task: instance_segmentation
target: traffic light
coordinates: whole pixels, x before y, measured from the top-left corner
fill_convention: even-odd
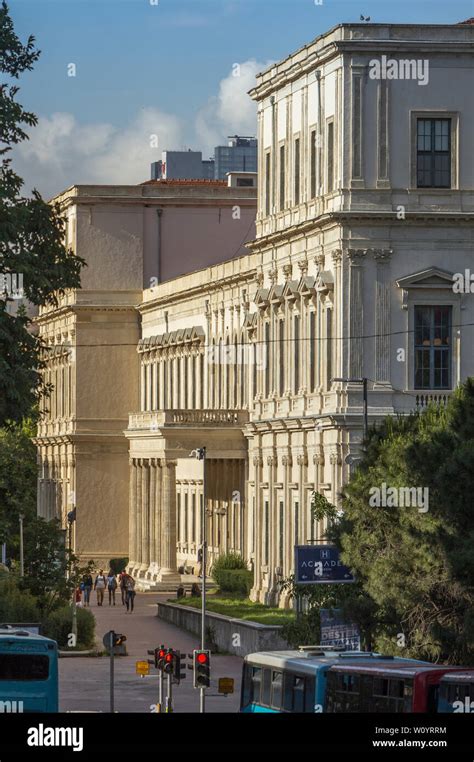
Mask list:
[[[184,670],[186,665],[185,664],[186,655],[181,655],[181,652],[178,650],[173,652],[174,658],[173,674],[175,679],[175,683],[179,684],[181,679],[186,679],[186,672],[181,670]]]
[[[193,679],[194,677],[193,686],[195,688],[205,688],[210,686],[210,650],[193,650]]]
[[[164,657],[163,668],[163,672],[166,674],[173,674],[174,660],[174,653],[172,649],[168,649]]]
[[[113,645],[114,647],[123,645],[127,638],[125,635],[113,632]]]

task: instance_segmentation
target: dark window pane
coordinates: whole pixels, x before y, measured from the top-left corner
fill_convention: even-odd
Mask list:
[[[45,655],[15,654],[0,654],[0,680],[23,681],[47,680],[49,675],[49,658]]]

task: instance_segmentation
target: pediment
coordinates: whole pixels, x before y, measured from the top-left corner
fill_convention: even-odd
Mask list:
[[[431,267],[426,269],[401,278],[396,281],[398,287],[405,290],[414,289],[448,289],[452,290],[454,273],[435,267]]]

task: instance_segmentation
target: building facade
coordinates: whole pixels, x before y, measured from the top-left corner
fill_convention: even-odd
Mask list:
[[[381,421],[384,416],[423,408],[432,398],[443,405],[459,382],[474,374],[474,302],[468,286],[462,293],[454,287],[455,275],[473,270],[473,164],[469,145],[474,127],[474,105],[471,99],[473,26],[345,24],[336,27],[259,76],[251,95],[258,105],[258,203],[255,236],[241,255],[175,272],[171,278],[143,290],[135,304],[137,339],[117,373],[134,374],[127,419],[121,414],[115,432],[126,454],[129,471],[123,475],[129,518],[122,545],[129,549],[130,567],[145,588],[158,581],[178,581],[178,568],[196,564],[203,499],[203,463],[190,455],[195,448],[206,447],[206,515],[210,562],[227,549],[242,553],[254,570],[253,600],[286,605],[279,583],[293,572],[293,546],[321,539],[323,529],[311,517],[311,496],[317,490],[337,506],[341,490],[361,456],[364,420],[361,379],[367,379],[369,424]],[[93,377],[96,397],[108,394],[106,374],[102,383]],[[55,322],[52,315],[44,315],[44,330]],[[102,461],[98,455],[94,466],[100,474]]]

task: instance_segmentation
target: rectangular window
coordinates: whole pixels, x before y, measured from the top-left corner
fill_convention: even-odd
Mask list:
[[[300,203],[300,140],[301,139],[297,138],[294,143],[294,204],[296,205]]]
[[[415,360],[415,389],[450,389],[451,382],[451,306],[416,306],[414,318],[415,328],[414,342]]]
[[[279,393],[281,397],[284,393],[285,389],[285,353],[284,330],[284,321],[280,319],[279,324]]]
[[[297,394],[299,390],[300,383],[299,376],[299,336],[300,320],[299,316],[295,316],[294,319],[294,393]]]
[[[4,653],[0,655],[0,681],[26,681],[47,680],[49,676],[49,658],[45,655],[35,655],[23,653],[19,654],[6,654]]]
[[[263,669],[263,681],[261,695],[261,705],[270,707],[271,698],[272,676],[272,670],[268,669]]]
[[[284,566],[284,502],[280,500],[279,505],[279,550],[278,548],[279,556],[279,566],[282,567]]]
[[[265,157],[265,212],[267,216],[270,214],[270,200],[271,174],[270,153],[267,153]]]
[[[334,189],[334,122],[329,122],[327,126],[327,191],[331,193]]]
[[[428,187],[451,188],[451,119],[427,119],[419,118],[417,122],[417,187]]]
[[[316,163],[317,135],[316,130],[312,130],[310,138],[310,197],[315,199],[316,195]]]
[[[315,343],[316,316],[314,311],[312,311],[309,316],[310,330],[310,343],[309,350],[310,372],[310,391],[314,392],[316,385],[316,378],[315,355]]]
[[[192,497],[192,532],[191,541],[194,542],[196,541],[196,496],[193,492]]]
[[[188,543],[188,493],[185,493],[184,498],[184,542]]]
[[[179,492],[177,495],[177,538],[178,542],[181,541],[181,495]]]
[[[260,704],[260,698],[262,678],[262,669],[259,667],[253,667],[251,677],[251,681],[250,702],[253,703]]]
[[[326,313],[326,334],[327,338],[326,343],[326,355],[327,377],[327,388],[329,389],[331,385],[332,373],[332,310],[328,309]]]
[[[280,202],[280,211],[284,210],[285,206],[285,147],[281,145],[280,150],[280,186],[279,190]]]
[[[264,329],[266,361],[265,366],[265,398],[268,398],[270,393],[270,364],[269,360],[270,356],[270,324],[267,322]]]
[[[253,346],[253,357],[252,380],[252,404],[254,400],[257,393],[257,346],[255,343]]]
[[[282,704],[282,692],[283,676],[282,672],[272,671],[271,694],[271,707],[279,711],[280,711]]]
[[[299,502],[295,502],[294,505],[294,544],[298,546],[299,536]]]
[[[269,562],[269,541],[270,537],[269,526],[269,504],[267,500],[264,503],[264,563],[266,566]]]

